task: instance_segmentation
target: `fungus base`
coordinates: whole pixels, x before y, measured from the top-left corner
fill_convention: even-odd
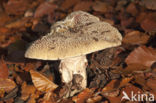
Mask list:
[[[74,84],[75,82],[78,86],[79,84],[79,89],[81,89],[81,90],[86,88],[87,82],[86,72],[87,62],[86,56],[76,56],[78,57],[74,57],[61,60],[60,67],[59,66],[60,70],[59,68],[61,75],[62,73],[62,81],[66,84],[71,84],[71,87],[68,88],[72,88],[72,87]]]

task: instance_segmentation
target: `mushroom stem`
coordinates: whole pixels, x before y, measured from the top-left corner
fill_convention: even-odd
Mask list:
[[[79,74],[82,78],[81,82],[80,80],[78,84],[80,85],[81,89],[82,89],[86,88],[87,84],[86,69],[88,63],[87,62],[86,56],[84,55],[82,56],[80,56],[68,58],[61,60],[61,62],[59,68],[61,69],[59,69],[62,75],[62,81],[66,84],[71,83],[73,80],[74,79],[73,76],[78,74],[78,76]]]

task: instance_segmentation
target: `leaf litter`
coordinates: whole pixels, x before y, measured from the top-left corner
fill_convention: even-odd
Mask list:
[[[132,90],[136,93],[153,93],[156,98],[156,65],[155,67],[156,59],[156,30],[155,7],[155,0],[138,0],[134,1],[128,0],[109,1],[107,0],[103,1],[89,0],[82,1],[82,0],[44,0],[6,0],[8,1],[2,0],[0,3],[0,64],[0,103],[14,103],[18,102],[37,103],[54,103],[58,102],[73,103],[75,102],[80,103],[95,103],[99,102],[104,103],[120,103],[123,95],[123,90],[129,97]],[[55,22],[63,19],[70,13],[77,10],[83,10],[97,16],[102,20],[107,22],[119,29],[123,36],[122,46],[116,48],[112,48],[93,53],[87,56],[89,63],[87,70],[88,83],[86,89],[68,98],[61,98],[66,92],[65,85],[61,81],[58,70],[59,61],[52,61],[32,60],[24,58],[24,53],[26,49],[30,44],[30,43],[44,35],[50,31],[50,26]],[[122,100],[123,103],[127,102],[126,100]]]

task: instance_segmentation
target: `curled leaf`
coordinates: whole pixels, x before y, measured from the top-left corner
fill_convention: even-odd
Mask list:
[[[0,90],[4,90],[4,91],[8,92],[15,88],[16,85],[15,82],[10,79],[4,79],[0,78]]]
[[[126,63],[129,64],[139,64],[149,67],[156,61],[156,50],[154,50],[154,49],[150,47],[148,48],[144,46],[141,46],[135,49],[135,50],[130,53],[130,54],[126,59]]]
[[[51,81],[47,78],[41,74],[33,70],[30,70],[31,75],[32,79],[33,82],[36,88],[40,91],[49,92],[47,91],[52,91],[58,87],[58,86]]]

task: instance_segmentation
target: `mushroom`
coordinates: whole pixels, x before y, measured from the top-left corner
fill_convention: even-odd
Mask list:
[[[51,28],[51,32],[39,39],[33,42],[27,50],[25,54],[25,57],[29,58],[47,60],[61,60],[59,67],[59,70],[62,75],[62,81],[66,84],[72,83],[74,75],[80,75],[78,76],[82,78],[78,81],[79,87],[81,90],[85,89],[87,85],[87,81],[86,72],[87,62],[86,55],[90,53],[108,48],[113,47],[115,47],[121,45],[122,37],[118,30],[112,26],[108,23],[100,21],[99,18],[88,13],[81,11],[75,11],[67,16],[63,21],[59,21],[54,24]]]

